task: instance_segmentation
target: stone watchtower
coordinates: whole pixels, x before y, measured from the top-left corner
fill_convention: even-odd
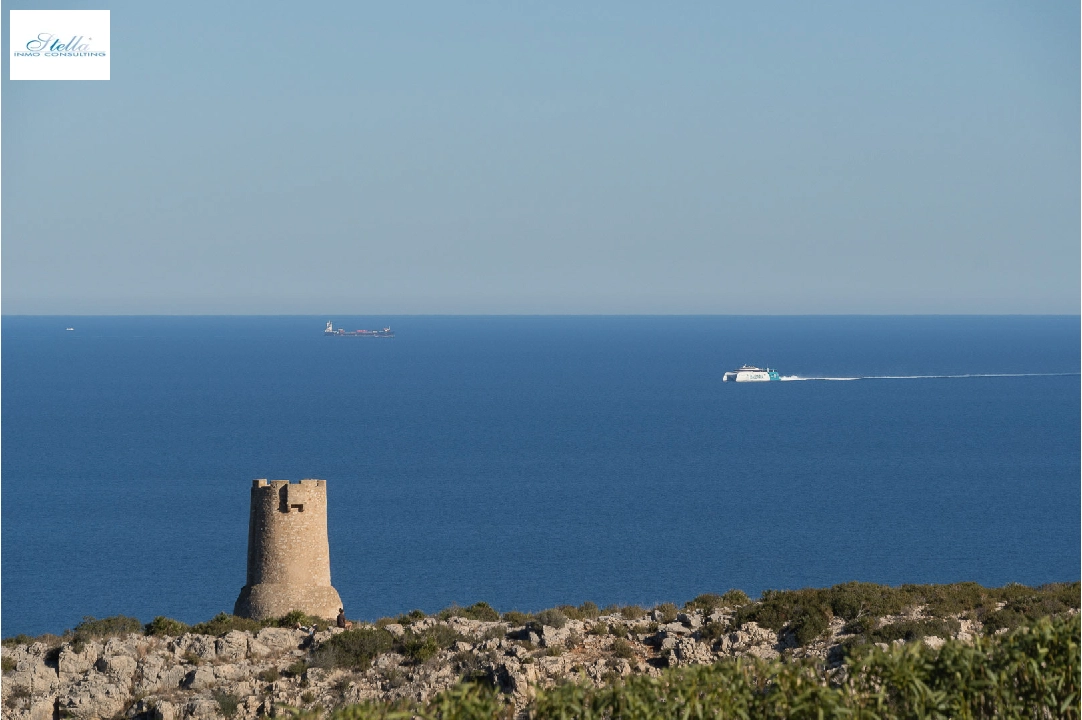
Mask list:
[[[235,604],[234,615],[260,620],[284,615],[294,609],[321,618],[335,618],[341,606],[340,594],[331,586],[327,521],[326,481],[307,478],[293,485],[287,480],[254,480],[251,495],[246,583]]]

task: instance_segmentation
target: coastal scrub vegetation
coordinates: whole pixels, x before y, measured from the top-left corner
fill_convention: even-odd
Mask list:
[[[925,614],[934,616],[957,615],[985,623],[986,632],[1017,627],[1026,622],[1080,608],[1080,583],[1052,583],[1035,588],[1014,584],[998,588],[986,588],[971,582],[942,585],[903,585],[897,588],[869,583],[850,582],[823,589],[805,589],[785,591],[767,590],[757,602],[750,602],[738,608],[728,622],[728,629],[733,630],[751,620],[771,630],[792,632],[800,645],[806,645],[825,633],[833,616],[851,622],[862,618],[875,619],[898,614],[923,606]],[[864,626],[860,631],[867,635],[872,626]]]
[[[906,626],[896,622],[882,626],[881,619],[922,608],[924,618],[952,616],[981,621],[985,633],[1006,632],[1041,618],[1080,609],[1080,583],[1055,583],[1032,587],[1012,583],[1000,588],[987,588],[972,582],[938,585],[907,584],[895,587],[870,583],[850,582],[823,589],[766,590],[758,600],[751,600],[742,590],[701,594],[683,605],[684,612],[698,611],[706,615],[723,610],[722,619],[706,622],[700,634],[714,640],[752,620],[767,629],[792,634],[800,646],[814,641],[826,632],[833,617],[846,621],[846,632],[858,636],[849,643],[885,642],[898,637],[911,639],[933,634],[941,635],[950,629],[914,621]],[[281,617],[258,621],[222,613],[207,621],[193,625],[160,615],[144,626],[135,618],[120,615],[99,619],[90,616],[60,636],[48,634],[34,637],[23,634],[3,639],[5,645],[41,642],[53,648],[66,641],[77,643],[135,633],[153,636],[177,636],[186,632],[219,636],[235,629],[255,633],[266,627],[311,627],[325,631],[329,621],[293,611]],[[616,614],[630,622],[646,617],[648,611],[637,605],[611,605],[601,609],[591,601],[578,606],[564,605],[530,614],[512,610],[502,614],[482,600],[466,607],[451,606],[433,616],[437,619],[461,618],[489,622],[501,621],[512,627],[529,626],[538,633],[545,626],[561,629],[568,620],[595,620]],[[672,622],[678,617],[677,605],[663,602],[652,609],[655,620],[635,631],[655,631],[656,622]],[[415,609],[396,618],[384,618],[377,623],[380,628],[395,622],[407,628],[430,616]],[[591,632],[597,634],[612,632],[618,626],[600,627],[595,623]],[[428,640],[428,635],[416,647],[444,644],[444,639]]]
[[[868,645],[848,658],[841,674],[814,660],[767,660],[744,658],[664,670],[659,677],[640,675],[615,680],[600,687],[570,682],[538,692],[527,711],[533,720],[579,717],[583,720],[726,717],[789,718],[877,718],[881,720],[908,718],[1060,718],[1078,720],[1080,695],[1079,614],[1044,619],[1026,623],[1005,634],[976,638],[971,644],[948,640],[940,649],[917,643],[880,648]],[[446,720],[476,720],[514,717],[515,708],[492,688],[478,683],[464,683],[422,703],[405,700],[389,703],[367,703],[340,708],[328,716],[333,720],[384,720],[408,716]],[[298,712],[296,720],[315,720],[315,713]]]
[[[349,630],[335,635],[320,644],[313,654],[312,666],[324,668],[341,668],[359,671],[367,670],[378,655],[388,652],[396,652],[416,663],[423,663],[441,651],[452,647],[455,643],[467,639],[446,625],[434,625],[421,630],[408,629],[399,637],[382,627],[368,627]]]

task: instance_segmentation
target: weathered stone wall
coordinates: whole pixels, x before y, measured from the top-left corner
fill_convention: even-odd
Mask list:
[[[316,617],[334,618],[341,606],[341,599],[331,584],[327,519],[326,481],[306,479],[294,484],[286,480],[253,480],[250,510],[247,579],[234,608],[234,615],[259,619],[282,616],[292,610],[299,610]]]

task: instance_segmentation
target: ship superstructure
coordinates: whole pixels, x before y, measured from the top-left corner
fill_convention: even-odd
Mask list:
[[[737,370],[726,372],[722,379],[726,382],[730,381],[741,382],[756,382],[779,381],[780,377],[778,372],[769,368],[759,368],[754,366],[744,365]]]

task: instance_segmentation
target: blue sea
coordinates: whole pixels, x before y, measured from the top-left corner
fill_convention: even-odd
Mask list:
[[[245,578],[249,491],[252,479],[327,479],[332,576],[350,617],[364,619],[485,600],[499,609],[530,611],[559,604],[683,602],[702,592],[822,586],[853,580],[893,584],[974,581],[990,586],[1080,579],[1080,323],[1078,317],[506,317],[7,317],[2,320],[2,634],[60,632],[89,615],[169,616],[192,623],[231,609]],[[722,384],[722,374],[745,363],[775,367],[784,376],[867,380]],[[396,340],[322,337],[326,320],[348,328],[394,327]]]

